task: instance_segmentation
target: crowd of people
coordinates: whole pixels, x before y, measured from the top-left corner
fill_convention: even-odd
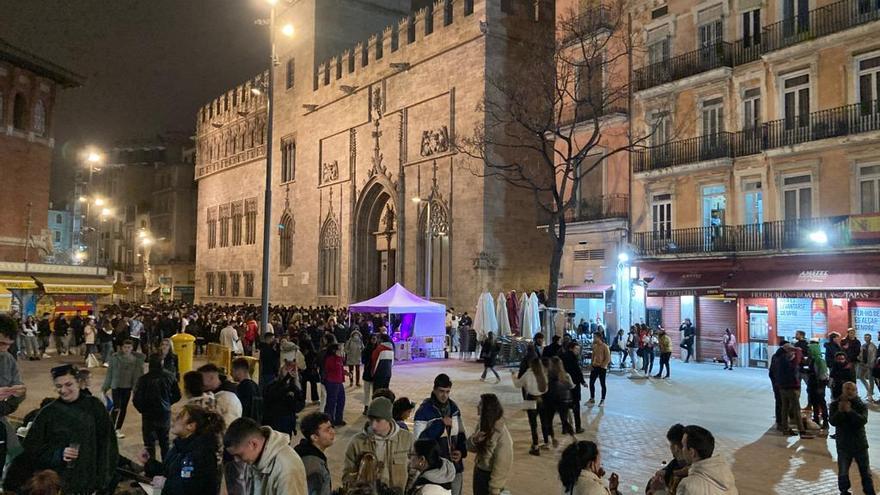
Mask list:
[[[15,359],[43,359],[52,352],[108,367],[99,398],[92,396],[88,369],[70,363],[57,366],[50,371],[57,398],[48,398],[24,419],[22,451],[10,464],[3,486],[15,493],[52,493],[24,487],[56,485],[65,493],[108,493],[126,477],[144,482],[165,493],[220,493],[221,487],[229,494],[346,494],[461,495],[465,473],[464,458],[474,455],[473,494],[505,494],[515,454],[502,403],[492,392],[479,396],[477,425],[470,433],[452,396],[453,381],[443,372],[436,376],[429,396],[418,404],[393,392],[392,379],[394,352],[385,315],[363,315],[346,325],[344,310],[336,308],[271,307],[269,322],[261,324],[255,306],[152,306],[111,306],[95,316],[16,321],[4,316],[0,322],[0,417],[14,412],[26,393]],[[591,364],[585,377],[578,335],[535,335],[511,380],[520,389],[531,436],[530,455],[539,456],[566,442],[557,465],[564,495],[618,494],[620,480],[603,470],[599,445],[576,437],[584,432],[581,422],[582,386],[590,392],[586,405],[604,407],[608,369],[630,367],[655,378],[669,378],[672,340],[665,330],[636,325],[609,338],[600,326],[591,336]],[[853,461],[859,466],[864,493],[873,493],[865,431],[867,411],[854,382],[861,378],[871,402],[878,354],[869,334],[861,343],[851,331],[843,340],[832,333],[823,348],[798,334],[793,343],[782,342],[769,367],[776,404],[777,427],[785,434],[811,438],[810,417],[803,417],[799,399],[802,381],[808,387],[808,414],[826,430],[835,425],[841,494],[849,491],[848,469]],[[736,494],[735,481],[729,466],[714,453],[714,436],[702,426],[675,424],[666,435],[673,459],[644,484],[646,494]],[[228,371],[210,363],[181,375],[169,337],[184,331],[195,336],[198,353],[209,343],[221,343],[233,351]],[[325,453],[336,441],[336,429],[344,427],[347,395],[362,389],[365,419],[347,445],[342,466],[331,466]],[[129,403],[140,413],[143,453],[134,460],[121,457],[118,446]],[[479,347],[484,381],[491,372],[499,383],[503,378],[494,368],[502,346],[491,332]],[[692,356],[695,332],[689,320],[679,329],[686,362]],[[729,370],[735,361],[733,336],[728,331],[722,344]],[[259,385],[254,379],[253,361],[259,362]],[[342,486],[332,486],[336,468],[342,479]],[[826,404],[825,389],[831,387],[832,403]],[[659,370],[654,374],[654,356],[659,356]],[[468,318],[454,318],[465,329]],[[562,435],[556,436],[557,415]]]

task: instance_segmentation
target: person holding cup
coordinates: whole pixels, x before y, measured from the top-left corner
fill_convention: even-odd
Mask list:
[[[85,493],[102,492],[111,488],[118,459],[117,441],[112,423],[100,399],[82,394],[77,378],[78,367],[69,364],[52,368],[51,373],[54,385],[59,397],[41,410],[33,422],[23,443],[24,453],[32,462],[33,470],[48,469],[57,472],[61,478],[64,493]]]

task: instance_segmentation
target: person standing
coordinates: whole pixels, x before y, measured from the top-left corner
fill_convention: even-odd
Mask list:
[[[619,361],[618,367],[621,369],[624,369],[626,365],[626,359],[628,354],[626,346],[627,339],[623,329],[620,329],[614,339],[612,347],[612,350],[618,353]]]
[[[827,430],[829,422],[828,409],[826,399],[826,391],[829,380],[829,372],[827,364],[824,360],[819,345],[818,338],[808,346],[809,366],[809,371],[807,383],[808,393],[808,402],[812,410],[813,417],[813,421],[820,425],[822,429]]]
[[[852,364],[854,369],[859,361],[859,359],[861,348],[861,343],[856,336],[854,328],[848,328],[846,336],[841,343],[841,348],[846,354],[848,362]]]
[[[658,342],[660,354],[660,366],[658,372],[654,377],[659,379],[663,373],[664,366],[666,369],[666,374],[662,378],[669,378],[670,374],[670,361],[672,353],[672,343],[670,338],[662,327],[659,330]]]
[[[642,372],[646,375],[650,376],[653,370],[653,366],[655,358],[655,349],[659,342],[652,328],[644,332],[642,339],[643,345],[642,350],[643,354],[642,355],[643,363]]]
[[[708,430],[696,425],[687,425],[682,440],[682,454],[685,460],[689,465],[688,475],[680,482],[676,491],[676,495],[738,495],[734,476],[730,468],[725,461],[718,456],[713,456],[715,445],[713,436]]]
[[[593,341],[593,353],[589,383],[590,393],[590,398],[588,405],[595,405],[595,383],[598,378],[601,388],[601,396],[599,404],[600,407],[604,406],[604,402],[606,397],[606,381],[607,369],[611,361],[610,350],[603,340],[604,336],[599,333],[595,333]]]
[[[489,332],[481,345],[481,352],[484,368],[480,380],[484,382],[488,371],[490,371],[496,376],[496,383],[500,383],[501,379],[499,374],[494,368],[500,348],[500,344],[496,340],[493,332]]]
[[[842,392],[843,384],[847,382],[856,382],[856,375],[852,363],[848,361],[845,351],[838,351],[831,366],[830,374],[831,386],[831,395],[833,400],[838,398]]]
[[[163,368],[174,375],[176,380],[179,380],[179,365],[178,356],[173,351],[171,339],[162,339],[159,345],[160,352],[163,362]]]
[[[361,387],[361,356],[364,349],[364,343],[361,334],[358,330],[353,330],[345,344],[345,359],[349,372],[349,386]]]
[[[324,357],[322,378],[323,376],[323,384],[326,390],[326,400],[324,412],[332,418],[334,428],[337,427],[345,426],[344,413],[346,398],[344,383],[345,383],[345,376],[349,374],[344,365],[344,361],[342,355],[342,349],[338,343],[333,343],[328,346]]]
[[[680,346],[686,353],[684,361],[687,364],[693,353],[694,344],[696,331],[690,319],[691,318],[685,318],[679,328],[681,341]]]
[[[726,328],[722,340],[724,361],[726,370],[733,370],[738,355],[736,349],[736,340],[730,329]]]
[[[290,445],[290,437],[286,434],[275,431],[268,427],[261,426],[249,418],[239,418],[229,425],[224,436],[224,444],[226,451],[238,461],[248,464],[244,474],[245,493],[257,495],[308,495],[308,489],[305,468],[302,460]]]
[[[467,450],[476,454],[473,482],[473,495],[499,495],[505,488],[513,463],[513,441],[503,417],[503,407],[495,394],[482,394],[477,407],[479,422],[474,434],[467,439]]]
[[[238,332],[230,321],[221,329],[219,339],[220,337],[220,344],[229,348],[233,356],[239,355],[243,354],[243,347],[242,342],[238,334]]]
[[[800,412],[800,405],[799,401],[801,389],[800,371],[797,356],[796,348],[787,342],[782,348],[784,352],[779,361],[775,373],[781,401],[780,412],[781,428],[783,435],[794,436],[800,434],[802,438],[807,436]],[[789,420],[795,420],[798,433],[789,427]]]
[[[825,343],[825,361],[830,365],[835,362],[835,357],[838,352],[842,351],[839,334],[835,332],[830,332],[827,337],[829,341]]]
[[[630,367],[634,372],[638,367],[637,359],[639,351],[639,338],[635,327],[631,327],[626,340],[626,350],[630,360]]]
[[[22,335],[24,343],[25,356],[30,360],[39,360],[40,356],[37,337],[38,331],[38,325],[33,315],[26,316],[27,317],[22,325]]]
[[[54,337],[57,356],[64,356],[68,355],[68,334],[70,326],[63,313],[58,313],[58,314],[54,322]]]
[[[260,368],[260,385],[264,388],[278,377],[281,362],[280,357],[281,353],[280,348],[280,344],[276,339],[274,333],[265,333],[259,340],[257,344],[259,354]]]
[[[435,441],[438,445],[440,456],[452,462],[455,467],[455,478],[452,484],[452,495],[460,495],[462,490],[464,465],[463,460],[467,455],[467,438],[459,407],[451,398],[452,380],[445,374],[441,373],[435,377],[431,396],[423,401],[415,413],[413,434],[415,439],[427,439]]]
[[[539,358],[534,357],[529,359],[525,367],[518,375],[516,371],[511,371],[512,380],[514,385],[522,389],[524,401],[524,408],[527,413],[532,442],[529,454],[535,456],[540,456],[540,450],[538,444],[538,418],[540,417],[543,425],[543,395],[547,394],[548,384],[546,371]],[[548,439],[544,437],[545,445]]]
[[[864,335],[864,344],[861,345],[860,354],[858,361],[858,376],[865,388],[867,396],[866,399],[868,403],[874,403],[874,379],[872,373],[877,357],[877,347],[872,341],[872,337],[869,332]]]
[[[842,394],[830,404],[830,423],[836,427],[836,435],[835,439],[838,461],[838,487],[842,495],[849,493],[851,483],[849,475],[851,465],[854,460],[860,475],[863,492],[867,495],[872,495],[876,493],[871,474],[868,450],[868,445],[865,428],[868,418],[868,411],[866,405],[859,399],[856,383],[849,381],[842,385]]]
[[[392,369],[394,358],[394,352],[390,337],[384,333],[380,333],[379,337],[379,341],[376,347],[372,352],[371,361],[371,371],[374,390],[386,388],[389,388],[392,375]]]
[[[163,456],[162,463],[146,458],[145,472],[148,476],[152,475],[152,487],[163,490],[161,494],[176,495],[215,494],[220,492],[220,479],[218,467],[218,454],[221,449],[220,437],[225,427],[221,416],[215,412],[195,405],[184,405],[171,424],[171,432],[175,438],[167,457]]]
[[[581,349],[578,341],[573,340],[566,343],[564,352],[560,355],[564,367],[573,382],[574,387],[571,391],[572,396],[571,405],[574,421],[575,433],[579,434],[584,432],[581,420],[581,409],[582,389],[586,384],[580,362],[580,355]]]
[[[118,455],[117,439],[114,433],[114,426],[103,404],[97,398],[82,395],[76,378],[77,370],[75,366],[67,364],[53,368],[51,374],[59,399],[51,402],[40,410],[30,427],[23,443],[24,453],[34,470],[49,469],[61,475],[63,493],[80,494],[103,493],[110,488],[114,478]]]
[[[97,354],[97,347],[95,342],[97,337],[96,333],[95,320],[93,316],[89,316],[86,321],[83,330],[83,337],[86,349],[85,356],[88,363],[88,357]]]
[[[783,347],[786,342],[783,338],[780,338],[778,348],[770,359],[768,373],[774,395],[775,409],[775,423],[778,431],[784,432],[782,419],[782,402],[779,384],[779,369],[785,357],[785,350]]]
[[[134,388],[133,405],[142,415],[142,430],[143,442],[150,459],[155,459],[155,445],[158,443],[163,461],[167,458],[169,447],[169,433],[171,425],[171,406],[181,399],[181,393],[175,376],[163,369],[161,355],[155,354],[149,357],[149,371],[138,379]]]
[[[299,385],[300,370],[297,364],[297,356],[298,350],[295,345],[286,342],[281,345],[281,357],[282,363],[279,377],[266,385],[263,393],[264,401],[263,424],[269,426],[273,429],[292,436],[296,433],[296,415],[305,407],[305,395]]]
[[[132,341],[134,350],[140,349],[146,354],[148,346],[144,346],[146,339],[142,340],[144,327],[140,314],[136,314],[129,320],[129,337]]]
[[[113,340],[113,329],[106,317],[103,320],[102,324],[98,325],[97,330],[97,339],[100,344],[101,349],[102,367],[109,367],[109,363],[114,351]]]
[[[17,333],[17,325],[15,320],[8,315],[0,314],[0,471],[5,464],[7,451],[7,424],[6,416],[13,413],[24,400],[26,393],[26,388],[23,384],[16,359],[9,351],[10,347],[15,343]]]
[[[619,495],[619,479],[617,473],[612,473],[606,486],[602,479],[606,473],[601,464],[601,456],[597,445],[591,441],[578,441],[567,446],[562,453],[557,468],[558,474],[563,486],[562,495]]]
[[[305,416],[301,422],[301,429],[303,436],[300,442],[294,449],[303,462],[305,470],[309,495],[332,495],[332,482],[325,451],[334,444],[336,433],[329,415],[319,412],[314,412]]]
[[[403,492],[408,487],[408,456],[414,444],[413,433],[401,429],[393,419],[392,410],[392,401],[384,397],[378,397],[370,402],[367,413],[369,421],[365,428],[353,436],[346,450],[344,468],[344,476],[356,475],[360,461],[365,454],[371,454],[381,461],[381,469],[378,474],[378,480],[393,489]]]
[[[49,317],[49,313],[45,312],[42,316],[38,324],[39,350],[41,358],[46,358],[50,357],[46,351],[49,346],[50,337],[52,333]]]
[[[105,395],[112,390],[113,409],[111,414],[115,419],[116,438],[124,438],[122,430],[132,390],[143,373],[144,357],[141,353],[134,353],[131,341],[125,340],[118,352],[114,353],[109,362],[109,368],[102,387],[102,391]]]
[[[242,407],[242,417],[250,418],[259,423],[262,421],[263,411],[263,399],[259,385],[251,379],[250,368],[249,361],[245,358],[240,357],[233,360],[232,365],[232,378],[236,381],[235,393]]]

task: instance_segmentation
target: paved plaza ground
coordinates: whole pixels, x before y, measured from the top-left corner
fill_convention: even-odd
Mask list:
[[[620,474],[622,493],[643,493],[646,480],[670,457],[665,440],[665,431],[672,423],[699,424],[712,431],[716,439],[716,452],[731,461],[740,494],[836,494],[836,454],[833,440],[822,438],[807,440],[784,437],[773,432],[773,397],[766,370],[750,369],[723,370],[720,365],[672,362],[672,379],[630,379],[621,374],[609,374],[606,406],[582,410],[585,432],[579,438],[597,441],[602,453],[605,470]],[[508,371],[502,371],[502,383],[482,382],[478,378],[483,366],[477,363],[451,359],[397,364],[390,387],[400,396],[407,396],[417,402],[429,395],[434,375],[441,372],[448,373],[454,382],[452,397],[461,407],[465,423],[471,431],[477,423],[476,406],[480,393],[495,392],[501,399],[515,444],[515,464],[507,486],[514,495],[540,494],[547,495],[559,493],[559,484],[555,469],[558,453],[551,449],[536,458],[527,454],[530,438],[526,415],[520,408],[520,393],[512,384]],[[349,389],[345,419],[350,424],[338,430],[336,444],[327,452],[334,479],[334,486],[338,486],[345,448],[356,430],[363,426],[361,389]],[[19,361],[29,391],[27,400],[18,411],[20,415],[36,406],[42,397],[53,395],[48,369],[58,363],[57,357],[37,362]],[[871,406],[867,430],[875,481],[880,486],[880,408]],[[141,449],[139,414],[130,406],[121,444],[124,454],[133,455]],[[473,459],[469,458],[466,467],[465,493],[470,494]],[[94,370],[93,391],[98,392],[105,374],[103,368]],[[854,493],[861,494],[857,472],[853,466]],[[308,405],[305,412],[316,410],[317,406]],[[558,433],[557,437],[565,446],[568,442]]]

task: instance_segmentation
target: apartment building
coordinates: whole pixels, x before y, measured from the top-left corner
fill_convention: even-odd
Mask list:
[[[632,247],[647,288],[648,316],[668,327],[676,340],[681,319],[690,318],[698,326],[697,358],[708,361],[721,356],[721,337],[727,327],[736,334],[742,365],[766,366],[779,337],[791,338],[798,329],[816,338],[854,326],[859,332],[876,331],[880,315],[880,155],[876,146],[880,136],[880,5],[874,0],[711,0],[698,3],[673,0],[666,2],[642,2],[633,10],[633,25],[641,48],[635,56],[633,126],[650,135],[647,146],[633,153]]]

